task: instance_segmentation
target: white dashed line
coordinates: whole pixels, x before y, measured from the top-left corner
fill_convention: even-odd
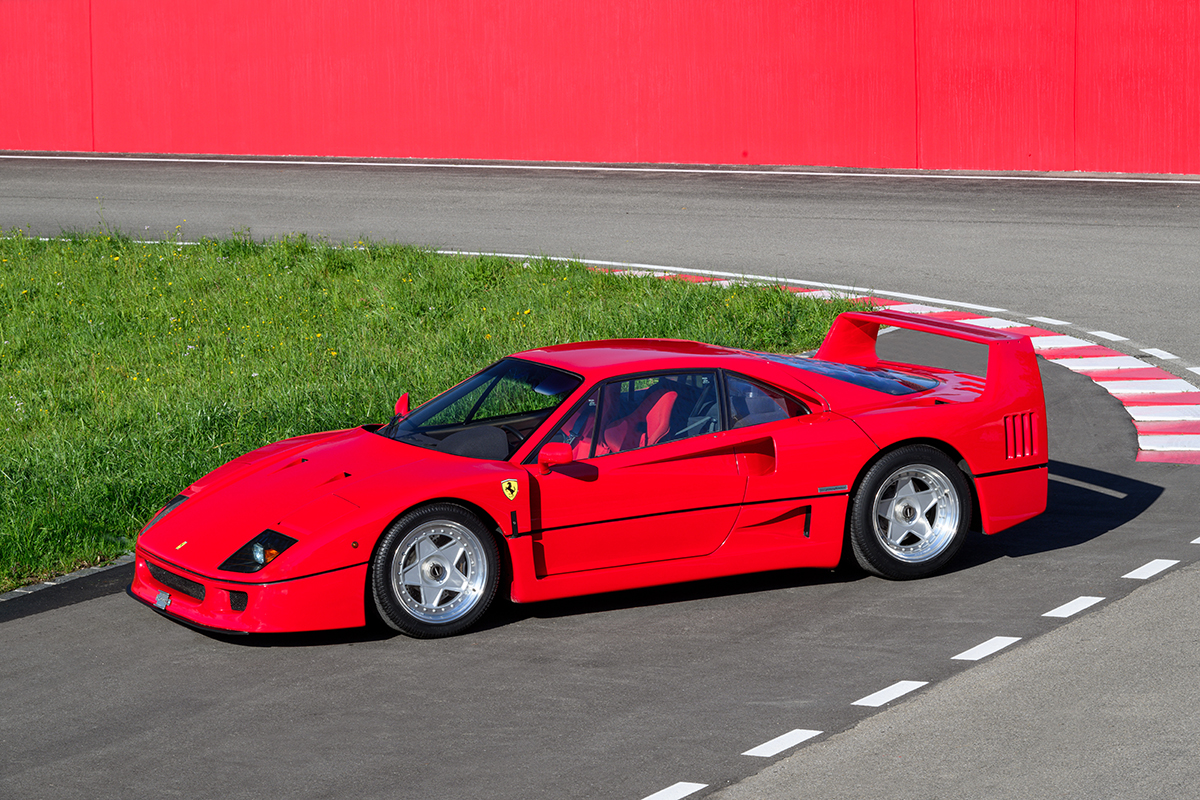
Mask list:
[[[1105,331],[1092,331],[1088,334],[1094,336],[1107,340],[1115,342],[1124,341],[1128,341],[1128,337],[1123,336]]]
[[[880,707],[929,683],[925,681],[900,681],[884,689],[853,702],[851,705],[871,707]]]
[[[1157,559],[1146,564],[1141,567],[1122,576],[1124,578],[1143,580],[1150,578],[1171,567],[1179,563],[1179,560]]]
[[[1089,608],[1097,603],[1102,602],[1105,598],[1101,597],[1087,596],[1082,596],[1072,601],[1043,614],[1043,617],[1066,618]]]
[[[1194,373],[1200,375],[1200,367],[1189,367],[1188,370],[1189,371]]]
[[[1198,537],[1198,538],[1191,541],[1190,543],[1195,544],[1200,544],[1200,537]]]
[[[1169,352],[1155,348],[1144,348],[1140,351],[1154,357],[1165,360],[1171,360],[1178,359],[1179,357]]]
[[[1045,324],[1065,326],[1072,325],[1072,323],[1047,317],[1033,316],[1027,318],[1028,320]]]
[[[743,753],[741,755],[760,757],[771,757],[780,753],[814,737],[820,735],[823,731],[800,729],[796,729],[771,740]]]
[[[952,660],[959,660],[976,661],[991,655],[1020,640],[1020,637],[997,636],[970,649],[952,657]]]
[[[679,782],[675,784],[646,797],[642,800],[679,800],[707,787],[707,784],[683,782]]]

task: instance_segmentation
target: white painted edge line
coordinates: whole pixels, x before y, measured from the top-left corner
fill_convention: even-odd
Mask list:
[[[1190,543],[1195,544],[1200,544],[1200,537],[1198,537],[1198,538],[1191,541]]]
[[[1119,355],[1117,356],[1080,357],[1073,358],[1055,359],[1054,363],[1073,371],[1081,372],[1088,371],[1144,368],[1151,365],[1135,357]]]
[[[1154,394],[1184,392],[1193,392],[1200,393],[1200,389],[1183,379],[1155,379],[1151,380],[1134,380],[1098,381],[1097,384],[1113,395],[1146,394]]]
[[[1088,608],[1104,600],[1106,598],[1091,596],[1082,596],[1041,615],[1044,617],[1067,618]]]
[[[1143,580],[1150,578],[1171,567],[1179,563],[1179,560],[1161,559],[1155,559],[1140,567],[1122,576],[1124,578]]]
[[[679,274],[728,278],[756,283],[772,283],[834,290],[856,296],[871,296],[888,297],[957,307],[981,312],[1000,313],[1007,309],[892,291],[877,290],[855,286],[742,273],[639,263],[530,254],[441,249],[434,251],[440,254],[472,256],[490,256],[577,263],[593,266],[624,270],[647,270],[660,274]]]
[[[208,158],[177,156],[121,156],[102,154],[31,154],[0,151],[0,159],[64,161],[146,162],[234,165],[319,166],[329,167],[364,166],[409,169],[429,168],[471,170],[512,170],[586,172],[672,173],[687,174],[811,176],[816,177],[879,178],[1032,182],[1158,184],[1171,185],[1199,185],[1200,181],[1174,178],[1142,178],[1111,176],[956,174],[941,172],[846,172],[827,170],[774,169],[753,169],[728,166],[723,168],[672,166],[595,165],[584,163],[466,163],[378,160],[289,159],[285,156],[270,158]]]
[[[1127,337],[1122,336],[1105,331],[1091,331],[1089,334],[1106,340],[1115,342],[1124,341],[1128,341]]]
[[[997,636],[952,657],[952,660],[959,660],[976,661],[993,654],[1019,641],[1020,637]]]
[[[879,707],[928,684],[928,681],[915,681],[907,680],[898,682],[886,688],[853,702],[851,705],[871,707]]]
[[[1046,324],[1065,326],[1069,326],[1073,323],[1052,318],[1036,316],[1027,317],[1028,320]]]
[[[1138,434],[1139,449],[1151,451],[1200,451],[1200,434]]]
[[[743,753],[741,755],[760,757],[771,757],[823,733],[817,730],[796,729],[773,739]]]
[[[1044,336],[1029,337],[1035,350],[1042,350],[1090,346],[1094,343],[1079,338],[1065,335],[1050,335]]]
[[[1153,357],[1165,360],[1174,360],[1179,358],[1179,357],[1169,352],[1155,348],[1142,348],[1141,352],[1145,353]]]
[[[707,784],[684,782],[678,782],[678,783],[647,796],[642,800],[679,800],[707,787]]]
[[[1200,367],[1188,367],[1187,370],[1196,374],[1200,375]]]

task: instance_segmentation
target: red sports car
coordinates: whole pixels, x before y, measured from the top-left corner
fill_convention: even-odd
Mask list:
[[[403,396],[390,423],[296,437],[249,452],[193,483],[158,512],[139,534],[133,595],[169,617],[199,628],[228,632],[300,631],[361,626],[375,613],[396,630],[421,638],[464,631],[481,617],[502,585],[513,602],[528,602],[767,570],[837,566],[846,537],[861,567],[893,580],[926,576],[949,562],[973,526],[992,534],[1043,512],[1047,495],[1047,441],[1043,393],[1034,352],[1027,338],[975,326],[886,311],[842,313],[813,357],[761,353],[677,340],[610,340],[551,346],[506,357],[410,412]],[[879,359],[876,338],[885,325],[982,345],[987,369],[980,375]]]

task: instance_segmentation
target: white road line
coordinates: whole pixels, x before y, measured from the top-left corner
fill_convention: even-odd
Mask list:
[[[1088,334],[1094,336],[1107,340],[1115,342],[1124,341],[1128,341],[1127,337],[1122,336],[1105,331],[1092,331]]]
[[[1159,559],[1155,559],[1139,568],[1122,576],[1124,578],[1143,580],[1150,578],[1171,567],[1179,563],[1179,560]]]
[[[1120,499],[1125,499],[1128,495],[1125,493],[1102,486],[1055,474],[1049,474],[1049,480],[1085,489],[1091,491],[1100,493]]]
[[[1154,357],[1165,360],[1174,360],[1179,358],[1179,357],[1169,352],[1155,348],[1144,348],[1140,351]]]
[[[1072,601],[1043,614],[1043,617],[1066,618],[1089,608],[1097,603],[1102,602],[1105,598],[1101,597],[1087,596],[1082,596]]]
[[[991,639],[952,657],[952,660],[961,660],[976,661],[991,655],[1020,640],[1020,637],[997,636]]]
[[[1144,368],[1150,366],[1145,362],[1133,356],[1102,356],[1098,357],[1086,357],[1055,359],[1054,363],[1074,371],[1087,371]]]
[[[1028,320],[1046,324],[1066,326],[1072,325],[1072,323],[1052,318],[1036,316],[1027,317]]]
[[[1194,373],[1200,375],[1200,367],[1189,367],[1188,370],[1189,371]]]
[[[820,735],[823,731],[800,729],[796,729],[771,740],[743,753],[741,755],[760,757],[771,757],[780,753],[814,737]]]
[[[1041,350],[1067,348],[1089,346],[1094,343],[1071,336],[1063,335],[1031,336],[1031,341],[1035,350]]]
[[[1001,313],[1007,309],[892,291],[877,290],[853,286],[795,279],[711,270],[638,263],[529,254],[452,250],[433,251],[442,254],[473,256],[491,256],[507,258],[532,259],[560,262],[571,262],[594,266],[625,270],[643,269],[658,273],[670,273],[738,279],[758,283],[773,283],[841,291],[853,296],[875,296],[904,299],[916,302],[932,303],[991,313]]]
[[[1097,381],[1098,385],[1114,395],[1175,393],[1180,392],[1193,392],[1200,393],[1200,389],[1182,379],[1154,379],[1152,380],[1135,380]]]
[[[1200,420],[1200,405],[1180,405],[1178,406],[1129,406],[1125,408],[1135,421],[1169,421]]]
[[[1143,434],[1138,436],[1139,448],[1143,450],[1158,451],[1200,451],[1200,434]]]
[[[1198,538],[1191,541],[1190,543],[1195,544],[1200,544],[1200,537],[1198,537]]]
[[[899,681],[893,685],[853,702],[851,705],[871,707],[880,707],[929,683],[925,681]]]
[[[642,800],[679,800],[707,787],[707,784],[683,782],[679,782],[671,786],[647,796]]]

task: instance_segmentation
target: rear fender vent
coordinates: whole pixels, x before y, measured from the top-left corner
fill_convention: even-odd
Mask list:
[[[1037,440],[1038,423],[1036,412],[1024,412],[1018,414],[1004,416],[1006,459],[1014,459],[1035,456],[1040,453],[1040,444]]]

